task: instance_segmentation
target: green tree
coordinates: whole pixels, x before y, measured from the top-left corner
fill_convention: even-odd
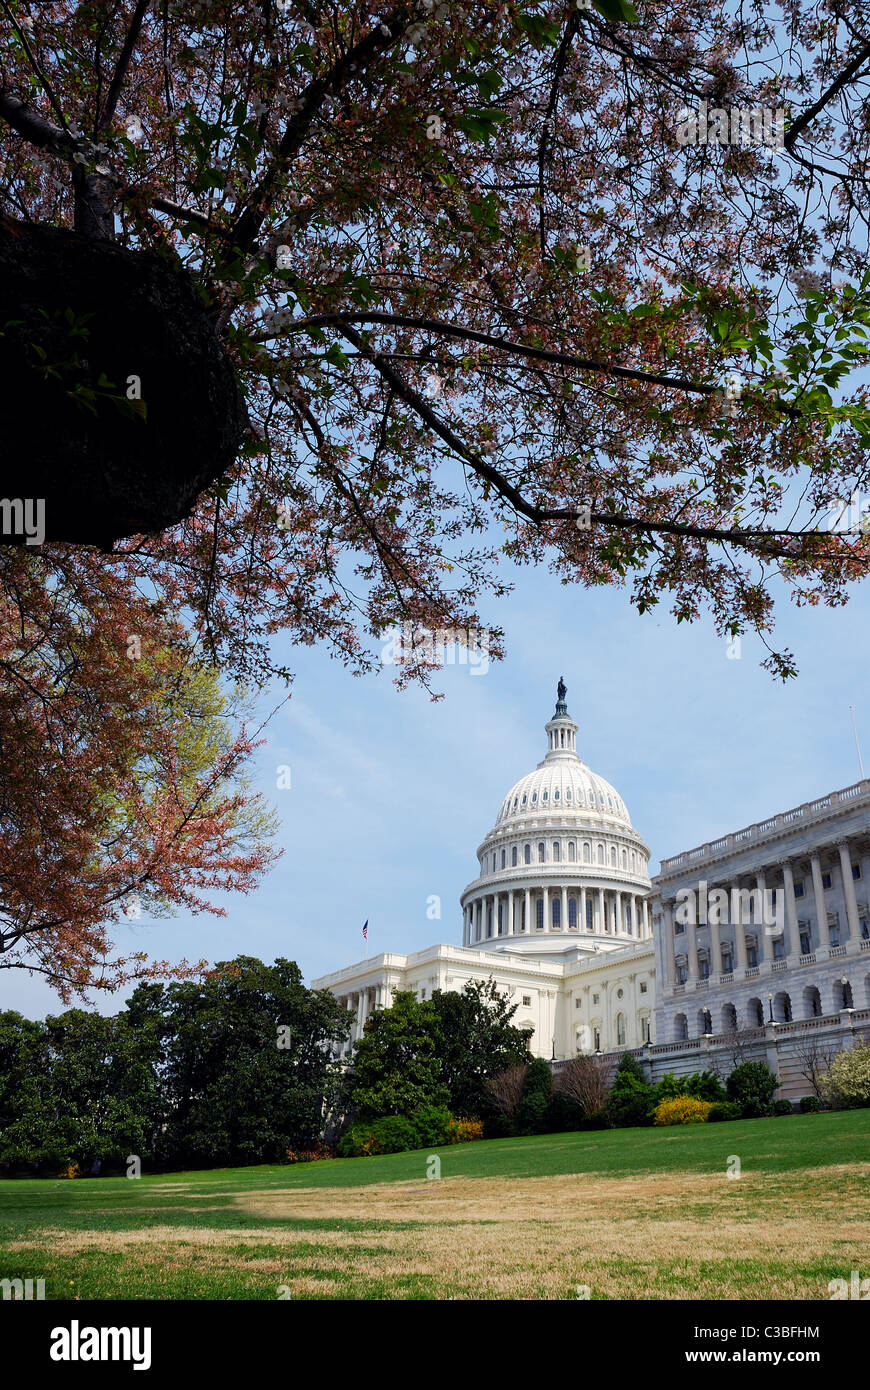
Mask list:
[[[271,966],[251,957],[241,956],[220,964],[199,983],[175,983],[165,987],[166,1069],[162,1084],[168,1121],[160,1142],[160,1157],[167,1166],[183,1167],[268,1162],[281,1160],[289,1147],[309,1147],[321,1134],[324,1104],[333,1100],[338,1078],[332,1055],[335,1045],[345,1040],[350,1027],[347,1012],[328,991],[312,991],[305,987],[297,964],[279,957]]]
[[[479,1118],[486,1109],[487,1099],[485,1085],[487,1079],[513,1066],[522,1065],[529,1060],[529,1040],[532,1029],[519,1029],[511,1023],[518,1006],[510,1003],[507,995],[500,993],[491,977],[486,981],[467,981],[461,992],[436,991],[432,998],[436,1044],[440,1065],[441,1079],[447,1088],[449,1109],[457,1115]]]
[[[391,1008],[377,1011],[369,1017],[363,1036],[356,1045],[347,1091],[351,1106],[363,1119],[392,1115],[410,1116],[421,1107],[447,1104],[450,1089],[442,1078],[442,1069],[432,1001],[419,1001],[411,991],[397,991]]]
[[[607,1104],[607,1112],[613,1124],[621,1127],[640,1126],[652,1123],[655,1106],[659,1097],[656,1089],[647,1082],[643,1069],[633,1054],[626,1052],[621,1058]]]
[[[728,1098],[740,1105],[743,1117],[749,1118],[770,1115],[772,1098],[779,1081],[764,1062],[750,1061],[738,1065],[727,1079],[726,1086]]]
[[[15,1116],[5,1128],[0,1143],[0,1159],[8,1165],[29,1164],[52,1167],[76,1163],[86,1173],[95,1162],[122,1165],[129,1153],[145,1158],[151,1155],[160,1113],[157,1066],[160,1046],[158,1035],[138,1028],[125,1011],[112,1018],[74,1008],[58,1016],[50,1016],[36,1034],[31,1032],[18,1062],[23,1074],[24,1089]]]

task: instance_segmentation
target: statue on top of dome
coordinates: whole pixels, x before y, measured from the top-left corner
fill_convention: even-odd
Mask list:
[[[559,702],[563,704],[567,692],[567,688],[561,675],[557,687],[557,697]]]

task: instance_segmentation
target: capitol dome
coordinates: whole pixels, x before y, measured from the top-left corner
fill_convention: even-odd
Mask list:
[[[464,919],[463,943],[473,947],[546,955],[571,949],[590,953],[622,947],[652,935],[647,899],[650,889],[648,872],[649,850],[631,823],[625,803],[611,784],[590,769],[576,751],[577,724],[570,717],[565,702],[566,688],[560,679],[555,713],[545,726],[548,753],[537,767],[514,784],[501,804],[495,824],[478,849],[479,875],[461,894]]]

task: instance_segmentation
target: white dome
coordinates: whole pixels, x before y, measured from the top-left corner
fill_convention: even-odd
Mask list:
[[[633,827],[625,803],[612,785],[589,768],[576,751],[577,726],[567,713],[564,684],[560,681],[555,714],[546,725],[548,750],[541,764],[514,783],[501,805],[494,825],[478,848],[479,876],[463,891],[464,944],[545,954],[570,948],[585,951],[609,950],[648,934],[649,849]]]
[[[525,775],[511,788],[497,816],[496,826],[503,826],[513,818],[525,819],[532,815],[548,816],[573,814],[585,818],[616,820],[623,826],[630,825],[630,817],[622,800],[611,784],[594,772],[575,754],[570,754],[570,761],[559,752],[549,754],[535,770]]]

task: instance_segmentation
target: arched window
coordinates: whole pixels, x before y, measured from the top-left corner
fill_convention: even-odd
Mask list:
[[[586,929],[590,932],[594,930],[593,905],[591,898],[587,898],[586,903]]]
[[[529,843],[524,846],[524,863],[528,866],[531,862],[531,847]]]
[[[537,802],[537,792],[535,791],[532,795],[532,802],[533,804]]]
[[[536,902],[536,930],[543,930],[544,926],[544,902],[543,898],[538,898]]]
[[[609,794],[607,798],[608,808],[612,811],[613,809],[613,803],[612,799]]]
[[[548,799],[548,790],[544,789],[542,796],[542,801],[547,801]]]
[[[626,1041],[625,1024],[625,1014],[619,1013],[616,1018],[617,1042],[617,1046],[624,1046]]]
[[[576,862],[576,845],[574,841],[569,841],[568,846],[568,858],[569,862]]]
[[[622,866],[623,870],[627,870],[628,864],[627,856],[627,852],[624,848],[622,851]]]
[[[572,800],[572,790],[569,786],[566,790],[566,798],[569,802]]]
[[[556,788],[554,791],[554,800],[557,801],[560,799],[560,789]]]
[[[522,805],[526,805],[527,801],[527,795],[523,793],[522,800]]]
[[[583,863],[591,863],[591,846],[589,842],[583,842]]]
[[[599,865],[605,865],[605,852],[603,844],[598,844],[597,849],[597,861]]]
[[[511,851],[512,857],[512,867],[516,867],[518,862],[518,851],[516,846],[513,846]]]
[[[561,851],[560,842],[556,841],[552,845],[553,855],[553,862],[560,862],[560,857]]]
[[[561,930],[561,902],[559,896],[553,896],[551,903],[551,921],[553,930]]]
[[[506,850],[502,848],[501,853],[501,868],[504,869],[506,865]]]
[[[615,846],[610,846],[610,863],[612,867],[617,867],[617,851]]]
[[[538,863],[545,863],[545,846],[544,842],[539,842],[538,847]]]
[[[594,791],[590,788],[588,791],[588,797],[589,805],[593,807],[595,806],[595,800]]]
[[[570,930],[577,930],[577,902],[576,898],[572,897],[568,901],[568,926]]]

